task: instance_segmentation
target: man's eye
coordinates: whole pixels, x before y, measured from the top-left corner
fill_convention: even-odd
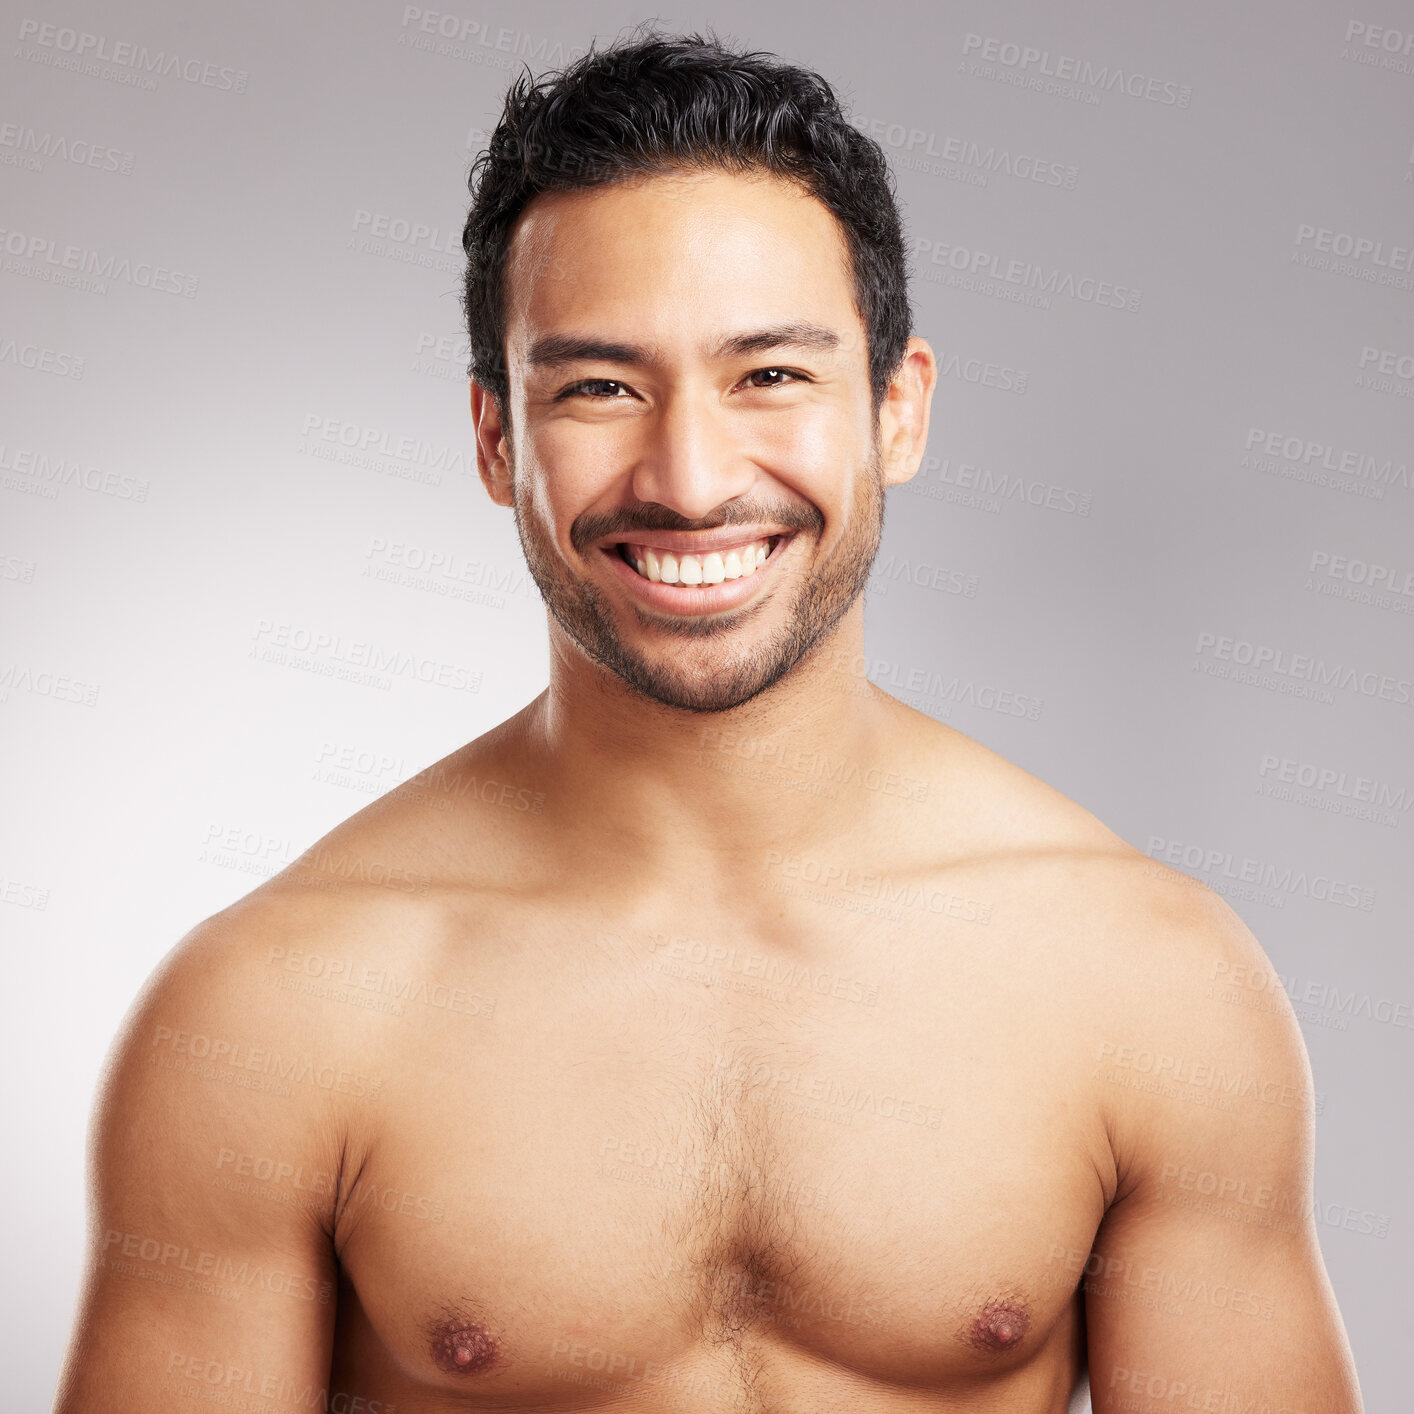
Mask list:
[[[747,375],[748,379],[755,379],[765,375],[775,375],[795,381],[804,381],[801,375],[791,370],[775,367],[770,367],[756,370]],[[756,383],[756,387],[774,387],[785,386],[780,382],[773,381],[769,383]]]
[[[562,399],[580,394],[584,394],[594,400],[608,401],[617,400],[614,396],[602,397],[588,391],[594,388],[601,388],[606,386],[617,389],[624,387],[618,380],[606,379],[588,379],[572,384],[559,395]]]

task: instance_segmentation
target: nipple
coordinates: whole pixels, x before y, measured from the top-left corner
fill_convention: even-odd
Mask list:
[[[1004,1300],[994,1300],[986,1303],[974,1319],[968,1333],[969,1342],[976,1348],[994,1352],[1008,1351],[1018,1346],[1025,1337],[1029,1324],[1029,1313],[1023,1303]]]
[[[499,1347],[494,1337],[480,1326],[463,1321],[443,1322],[434,1329],[430,1344],[433,1361],[440,1369],[453,1373],[476,1374],[488,1369],[497,1359]]]

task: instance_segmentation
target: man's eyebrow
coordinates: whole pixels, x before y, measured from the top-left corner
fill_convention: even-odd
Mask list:
[[[656,360],[657,352],[654,347],[568,334],[553,334],[535,340],[528,353],[527,362],[531,368],[553,367],[577,361],[603,361],[643,366]],[[709,349],[709,356],[716,359],[736,357],[782,348],[797,348],[820,352],[831,351],[839,346],[840,338],[833,330],[806,322],[796,321],[725,336]]]
[[[734,357],[787,347],[823,352],[834,350],[841,343],[838,334],[827,328],[806,322],[796,321],[728,336],[721,340],[713,351],[713,356],[719,358]]]
[[[606,361],[619,363],[640,364],[649,361],[651,351],[634,345],[575,335],[558,334],[545,336],[535,341],[528,350],[527,363],[531,368],[551,367],[578,361]]]

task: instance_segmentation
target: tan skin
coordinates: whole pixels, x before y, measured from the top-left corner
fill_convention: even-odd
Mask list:
[[[340,826],[301,862],[196,929],[159,966],[120,1035],[95,1116],[92,1255],[55,1409],[61,1414],[172,1414],[202,1406],[376,1414],[463,1410],[1062,1411],[1087,1362],[1096,1411],[1280,1409],[1342,1414],[1361,1409],[1351,1357],[1309,1218],[1313,1126],[1310,1071],[1293,1015],[1232,1005],[1219,979],[1269,965],[1249,931],[1217,895],[1147,859],[1050,786],[864,682],[860,603],[772,689],[726,712],[686,712],[632,690],[551,619],[550,688],[521,712]],[[471,387],[481,476],[494,502],[536,518],[557,576],[599,587],[621,640],[693,691],[787,630],[795,596],[857,523],[872,433],[863,340],[837,226],[823,206],[776,180],[712,173],[539,198],[522,217],[513,246],[508,330],[510,446],[493,399]],[[698,522],[734,500],[817,508],[823,530],[796,533],[741,620],[717,636],[686,638],[646,611],[599,549],[571,544],[576,517],[651,503]],[[924,453],[936,367],[927,342],[913,337],[878,413],[880,472],[886,485],[911,477]],[[636,344],[650,357],[531,367],[528,350],[550,333]],[[722,335],[793,321],[835,332],[837,346],[713,354]]]

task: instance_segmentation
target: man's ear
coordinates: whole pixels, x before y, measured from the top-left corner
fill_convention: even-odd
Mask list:
[[[500,408],[491,393],[473,378],[470,382],[470,406],[475,429],[477,464],[479,476],[490,497],[496,504],[506,507],[514,505],[508,442]]]
[[[909,339],[902,359],[886,391],[880,407],[880,438],[884,485],[900,484],[912,478],[920,465],[928,434],[932,396],[937,380],[936,359],[927,340],[914,336]]]

